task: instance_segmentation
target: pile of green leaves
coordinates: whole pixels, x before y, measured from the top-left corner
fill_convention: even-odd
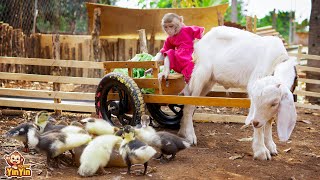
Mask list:
[[[149,74],[145,75],[144,74],[146,70],[145,68],[133,68],[133,77],[136,78],[150,78],[153,76]],[[153,56],[147,53],[142,53],[140,54],[136,54],[135,57],[130,60],[131,61],[151,61],[153,58]],[[154,94],[155,90],[156,89],[150,88],[143,88],[141,89],[142,93],[147,94]],[[123,74],[128,75],[128,69],[126,68],[117,68],[116,70],[115,68],[113,72],[118,72]]]

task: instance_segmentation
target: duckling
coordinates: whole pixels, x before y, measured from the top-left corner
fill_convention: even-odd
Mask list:
[[[100,135],[102,136],[98,136],[91,141],[84,149],[80,158],[80,164],[81,164],[78,170],[78,174],[82,176],[91,176],[95,174],[98,170],[99,169],[104,175],[105,171],[104,168],[107,164],[109,160],[112,153],[113,148],[116,143],[120,143],[122,140],[122,138],[118,136],[112,135]]]
[[[22,142],[24,145],[23,152],[27,152],[26,153],[30,152],[30,150],[28,144],[27,136],[26,136],[28,129],[32,124],[28,123],[23,123],[12,129],[8,131],[5,135],[7,137],[15,139]],[[35,128],[39,128],[38,127],[34,125]]]
[[[125,167],[127,166],[125,162],[122,158],[122,157],[119,152],[119,148],[120,144],[116,143],[114,147],[110,156],[110,158],[106,167]],[[76,167],[79,167],[80,165],[80,158],[83,151],[87,145],[83,145],[76,148],[74,148],[74,160]]]
[[[119,151],[123,159],[126,163],[128,167],[127,173],[130,174],[131,166],[134,164],[144,164],[144,170],[143,174],[145,175],[147,170],[148,162],[156,153],[156,150],[150,146],[149,146],[143,142],[135,138],[134,130],[130,125],[126,125],[123,129],[123,133],[122,136],[124,139],[121,144]]]
[[[57,122],[56,121],[55,125],[60,125],[67,126],[68,124],[65,120],[61,120]]]
[[[51,117],[47,111],[41,111],[39,112],[38,112],[35,118],[35,124],[40,127],[40,131],[38,132],[42,133],[56,129],[61,129],[65,127],[67,125],[61,125],[63,124],[57,125],[54,124],[57,123],[55,119]]]
[[[89,117],[81,120],[82,123],[85,123],[85,128],[90,134],[99,135],[109,134],[113,134],[119,130],[119,128],[113,126],[109,123],[106,120],[93,118]]]
[[[47,156],[47,162],[50,167],[52,160],[57,160],[57,157],[66,151],[71,150],[76,147],[80,146],[87,143],[91,140],[91,136],[87,134],[79,133],[68,133],[59,131],[55,131],[47,132],[43,134],[40,134],[37,128],[34,124],[27,123],[22,126],[24,128],[23,132],[19,131],[19,136],[24,136],[28,145],[42,151],[46,152]]]
[[[139,129],[135,129],[137,138],[151,146],[161,151],[161,155],[158,158],[162,161],[160,162],[165,162],[168,160],[173,160],[178,152],[182,150],[190,147],[190,143],[188,142],[184,139],[174,134],[164,131],[156,132],[153,127],[150,126],[150,117],[147,115],[142,115],[141,119],[141,123],[142,127]],[[170,155],[172,156],[168,159],[165,158],[164,155]]]
[[[84,125],[79,122],[75,120],[76,121],[73,121],[69,124],[71,125],[80,127],[84,129],[85,128]]]

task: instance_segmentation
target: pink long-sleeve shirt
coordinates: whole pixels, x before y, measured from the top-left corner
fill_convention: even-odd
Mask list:
[[[160,51],[164,56],[168,56],[170,61],[170,69],[173,69],[175,72],[182,73],[184,76],[186,83],[188,83],[191,77],[192,72],[194,67],[194,64],[192,60],[192,54],[194,49],[193,46],[193,41],[196,39],[201,39],[204,29],[203,27],[195,26],[183,26],[178,34],[175,35],[167,38],[162,49]]]

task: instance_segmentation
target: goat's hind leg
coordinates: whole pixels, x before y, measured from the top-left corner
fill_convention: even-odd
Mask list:
[[[265,126],[265,134],[264,136],[265,144],[268,150],[270,151],[271,155],[272,155],[274,156],[278,154],[277,150],[276,145],[273,140],[272,135],[272,125],[273,119],[272,119],[268,121]]]

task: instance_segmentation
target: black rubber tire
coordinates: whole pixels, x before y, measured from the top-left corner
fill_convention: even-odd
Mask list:
[[[141,91],[137,84],[128,76],[118,73],[112,72],[104,76],[100,82],[96,91],[95,98],[95,102],[96,112],[99,117],[104,119],[108,121],[113,124],[115,124],[110,117],[110,120],[107,115],[108,107],[108,103],[107,105],[108,100],[107,97],[109,92],[112,88],[116,87],[124,91],[128,96],[129,103],[130,107],[125,107],[131,109],[132,113],[132,120],[127,124],[135,127],[136,124],[140,124],[141,116],[141,115],[145,113],[145,105]],[[123,125],[128,125],[122,123],[120,122]]]
[[[183,107],[181,104],[181,110],[177,113],[174,115],[169,115],[162,111],[160,105],[155,103],[147,103],[146,105],[149,112],[154,119],[156,121],[162,126],[166,128],[173,129],[179,129],[180,127],[180,122],[183,115]]]

